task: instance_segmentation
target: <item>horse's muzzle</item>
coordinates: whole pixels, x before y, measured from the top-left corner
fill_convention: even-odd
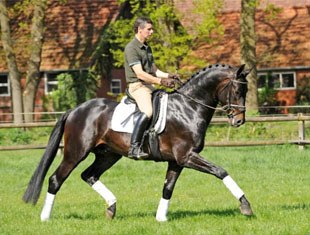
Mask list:
[[[237,114],[232,114],[228,115],[230,125],[234,127],[238,127],[244,124],[245,122],[245,114],[244,112],[240,112]]]

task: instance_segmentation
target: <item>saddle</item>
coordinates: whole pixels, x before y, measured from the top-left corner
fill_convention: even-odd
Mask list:
[[[142,145],[147,140],[149,150],[153,156],[152,160],[161,161],[161,155],[159,149],[159,144],[158,135],[164,130],[166,121],[166,115],[168,95],[165,91],[161,90],[157,90],[152,93],[152,99],[153,113],[152,118],[148,127],[144,134],[142,141]],[[115,131],[131,133],[133,129],[137,115],[140,112],[137,105],[135,100],[129,93],[127,88],[125,92],[126,96],[122,100],[120,104],[116,107],[112,117],[112,121],[111,128]]]
[[[162,98],[163,94],[166,94],[166,92],[161,90],[157,90],[152,93],[152,100],[153,114],[150,123],[149,129],[154,127],[159,117],[160,111],[160,99]],[[125,104],[135,104],[137,109],[135,113],[135,115],[139,112],[137,104],[135,100],[131,95],[128,90],[127,88],[125,91],[126,97],[125,101],[124,99]]]

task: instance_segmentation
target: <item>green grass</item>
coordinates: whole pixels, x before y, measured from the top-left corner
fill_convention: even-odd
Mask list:
[[[47,234],[51,235],[56,234],[158,234],[177,235],[187,234],[288,234],[310,234],[310,176],[309,172],[310,166],[309,149],[301,151],[295,146],[271,146],[267,147],[208,148],[201,154],[207,159],[226,169],[245,192],[252,205],[255,217],[247,218],[241,215],[238,208],[239,204],[226,188],[221,181],[212,176],[188,169],[184,170],[176,186],[169,211],[169,221],[165,223],[156,222],[155,215],[165,177],[166,163],[140,162],[123,159],[100,178],[114,193],[118,198],[116,218],[112,221],[105,219],[104,215],[106,206],[102,199],[86,184],[80,178],[80,173],[93,161],[93,155],[81,163],[67,180],[57,195],[51,220],[43,224],[39,218],[47,188],[47,178],[45,181],[42,193],[37,206],[25,204],[21,199],[30,178],[42,154],[42,150],[8,151],[0,151],[0,234]],[[57,157],[49,172],[48,176],[54,171],[62,157]]]

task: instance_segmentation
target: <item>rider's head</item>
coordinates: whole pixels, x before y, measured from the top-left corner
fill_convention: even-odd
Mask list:
[[[134,31],[138,39],[142,42],[146,41],[153,33],[153,23],[149,18],[145,17],[138,17],[135,22],[134,25]]]
[[[152,20],[147,17],[138,17],[134,23],[134,32],[137,33],[138,33],[139,28],[141,28],[141,29],[145,28],[146,24],[150,24],[153,25],[153,24]]]

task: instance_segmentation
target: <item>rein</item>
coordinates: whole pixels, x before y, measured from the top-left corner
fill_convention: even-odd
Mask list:
[[[230,118],[232,118],[242,112],[245,112],[246,108],[246,106],[240,105],[231,104],[230,100],[231,94],[231,89],[230,89],[228,94],[227,97],[227,104],[221,107],[215,107],[205,104],[198,100],[190,96],[183,93],[178,90],[175,90],[175,92],[189,99],[202,106],[206,108],[209,108],[215,110],[223,111],[225,112],[233,110],[235,108],[243,108],[241,109],[243,110],[236,114],[228,114],[227,116]],[[228,87],[231,88],[234,82],[237,83],[242,84],[246,84],[249,82],[244,82],[236,80],[230,79],[230,80],[224,87],[221,91],[221,92]],[[176,79],[178,83],[183,85],[184,84],[180,79]]]

